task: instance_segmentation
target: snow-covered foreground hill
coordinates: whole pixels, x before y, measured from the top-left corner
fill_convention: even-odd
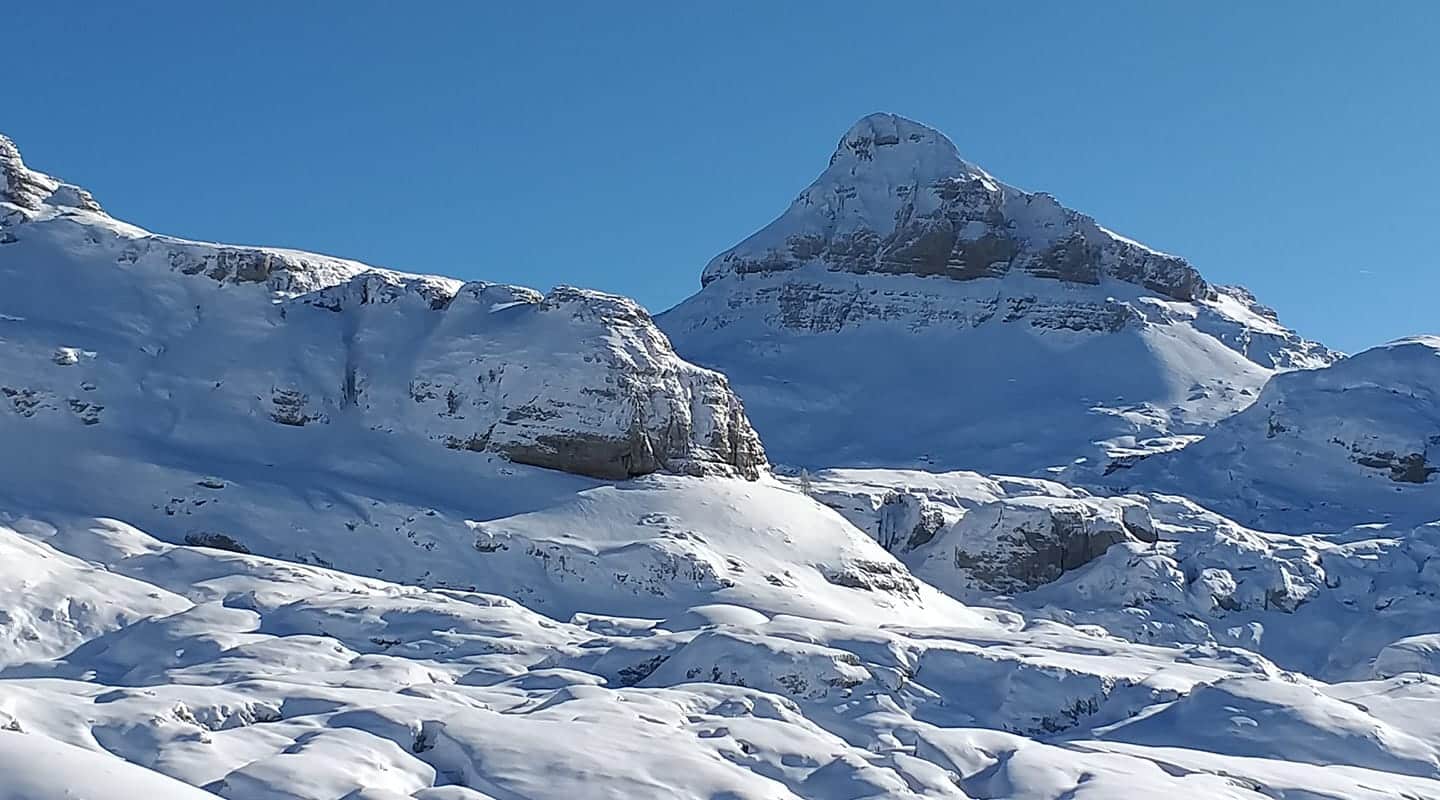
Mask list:
[[[999,614],[960,615],[950,624],[897,615],[894,622],[840,621],[725,604],[656,601],[656,619],[587,614],[555,619],[493,594],[404,586],[314,567],[207,549],[167,545],[117,521],[69,519],[53,524],[13,517],[0,528],[5,584],[25,589],[7,598],[6,666],[0,672],[0,797],[33,800],[79,797],[386,798],[897,798],[1228,797],[1440,798],[1440,754],[1433,708],[1440,699],[1440,678],[1419,675],[1337,684],[1318,683],[1236,649],[1133,644],[1087,629]]]
[[[86,191],[26,168],[7,139],[0,147],[0,800],[221,797],[374,800],[1029,798],[1440,798],[1440,525],[1429,523],[1437,345],[1422,339],[1264,383],[1276,369],[1323,366],[1335,355],[1284,330],[1243,292],[1209,286],[1184,262],[1124,240],[1044,198],[1006,187],[959,160],[935,132],[873,117],[847,137],[836,161],[861,187],[827,228],[800,204],[792,212],[830,261],[794,265],[772,254],[774,231],[716,261],[703,292],[665,320],[702,319],[719,352],[775,354],[740,384],[748,404],[799,411],[778,438],[863,464],[976,454],[1128,491],[1108,494],[1032,477],[849,467],[777,478],[726,376],[684,362],[642,308],[625,298],[566,287],[550,292],[400,273],[310,253],[202,243],[156,235],[109,217]],[[1324,473],[1324,524],[1257,530],[1307,491],[1309,472]],[[881,248],[858,225],[904,209]],[[756,326],[748,291],[784,318],[767,334]],[[944,181],[899,191],[894,169]],[[1228,492],[1219,468],[1243,473],[1248,493]],[[854,384],[832,389],[842,361]]]

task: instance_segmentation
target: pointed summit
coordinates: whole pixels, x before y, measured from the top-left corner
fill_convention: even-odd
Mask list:
[[[851,182],[884,190],[888,187],[923,185],[940,177],[979,181],[991,188],[998,188],[999,183],[977,166],[962,159],[954,143],[940,131],[913,120],[890,113],[874,113],[862,118],[853,125],[839,141],[821,181],[828,176],[834,181]]]
[[[24,163],[18,148],[10,138],[0,134],[0,202],[6,202],[31,210],[37,209],[58,186],[58,182],[44,175],[28,169]]]
[[[847,159],[862,162],[893,158],[913,158],[924,152],[933,151],[938,160],[963,163],[953,142],[941,132],[916,121],[892,113],[878,112],[862,117],[842,137],[831,159],[831,164]]]
[[[1091,217],[1061,206],[1053,197],[1008,186],[961,158],[951,140],[933,128],[895,114],[879,113],[863,117],[844,134],[825,171],[805,190],[779,219],[713,260],[702,274],[702,285],[726,276],[813,269],[862,274],[873,273],[947,277],[959,281],[999,277],[1014,272],[1071,283],[1097,285],[1108,279],[1132,284],[1174,300],[1191,301],[1215,297],[1215,290],[1183,259],[1156,251],[1102,229]]]
[[[53,177],[27,168],[15,143],[4,134],[0,134],[0,203],[8,203],[29,211],[36,211],[46,204],[79,208],[99,212],[101,208],[88,191],[62,182]]]

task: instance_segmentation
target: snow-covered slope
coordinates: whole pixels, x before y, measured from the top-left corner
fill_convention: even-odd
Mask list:
[[[1368,522],[1391,522],[1413,525],[1440,519],[1440,337],[1426,336],[1404,339],[1359,353],[1325,369],[1283,374],[1268,382],[1255,405],[1217,425],[1201,442],[1180,452],[1147,459],[1111,477],[1117,485],[1145,485],[1185,494],[1246,523],[1271,529],[1332,530]]]
[[[511,460],[603,477],[624,477],[657,471],[758,475],[766,463],[757,439],[724,377],[681,361],[641,307],[625,298],[562,286],[546,295],[524,288],[397,273],[309,253],[195,243],[151,234],[106,216],[87,194],[25,168],[8,139],[0,145],[1,185],[8,186],[0,208],[0,332],[8,351],[0,364],[0,392],[10,411],[0,422],[61,430],[94,439],[85,449],[104,449],[117,437],[141,437],[265,461],[264,443],[304,440],[313,428],[332,428],[357,441],[388,439],[504,455]]]
[[[1208,284],[1189,263],[1114,234],[1048,196],[1007,186],[962,159],[943,134],[904,118],[879,113],[863,119],[844,135],[828,167],[779,218],[706,266],[700,292],[657,318],[684,357],[728,373],[772,452],[782,462],[815,466],[842,464],[926,465],[1024,473],[1067,464],[1076,457],[1121,459],[1185,443],[1181,437],[1245,407],[1274,370],[1327,365],[1336,355],[1293,334],[1244,290]]]

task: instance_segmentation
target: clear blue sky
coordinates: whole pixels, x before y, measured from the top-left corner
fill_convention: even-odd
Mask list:
[[[1045,190],[1125,234],[1189,258],[1213,281],[1245,283],[1303,333],[1349,351],[1410,333],[1440,330],[1440,2],[1368,2],[824,3],[426,3],[421,11],[381,2],[147,3],[14,3],[4,17],[5,85],[0,91],[0,129],[16,139],[31,164],[88,186],[113,214],[155,230],[206,239],[306,248],[399,268],[547,287],[566,282],[630,294],[658,312],[694,291],[705,261],[773,218],[823,167],[837,139],[855,119],[885,109],[930,123],[951,135],[965,156],[1011,184]]]

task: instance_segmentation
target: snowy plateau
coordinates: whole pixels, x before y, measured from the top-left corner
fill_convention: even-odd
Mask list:
[[[754,800],[1186,798],[1440,800],[1440,338],[1417,336],[1347,357],[1297,335],[1246,290],[1209,283],[1190,263],[1123,237],[1047,195],[1013,188],[962,159],[945,135],[905,118],[876,113],[847,131],[818,179],[774,222],[711,261],[694,296],[655,318],[632,300],[582,288],[534,289],[397,272],[308,252],[196,242],[152,233],[111,217],[88,191],[28,167],[13,142],[0,136],[0,800],[227,798],[341,800]]]

